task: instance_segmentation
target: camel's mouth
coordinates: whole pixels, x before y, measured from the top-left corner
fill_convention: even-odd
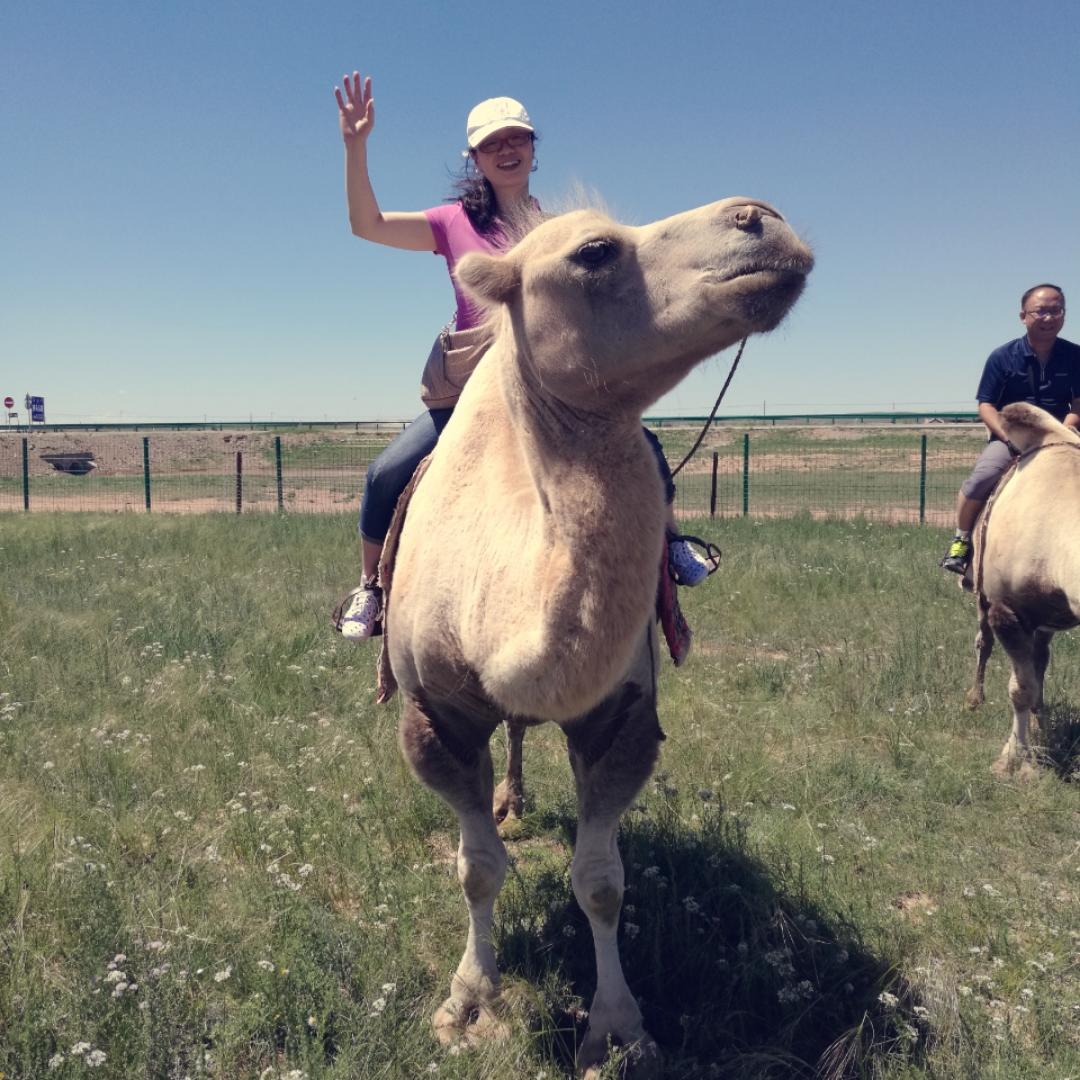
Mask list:
[[[720,270],[716,268],[707,268],[707,279],[718,284],[723,284],[740,279],[759,277],[773,279],[779,281],[792,277],[805,278],[813,268],[813,256],[793,256],[771,265],[748,265]]]

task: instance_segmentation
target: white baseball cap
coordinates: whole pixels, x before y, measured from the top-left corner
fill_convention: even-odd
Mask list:
[[[474,107],[470,112],[467,119],[467,141],[470,148],[475,148],[494,132],[508,128],[517,128],[531,132],[535,131],[525,108],[520,102],[508,97],[496,97],[485,100]]]

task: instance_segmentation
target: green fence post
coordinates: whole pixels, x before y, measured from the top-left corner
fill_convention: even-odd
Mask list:
[[[926,485],[927,440],[926,433],[921,434],[920,461],[919,494],[919,524],[925,524]]]
[[[236,451],[236,513],[241,515],[242,511],[242,451]]]
[[[750,439],[749,432],[745,432],[743,442],[743,516],[748,516],[749,510],[749,469]]]
[[[148,435],[143,437],[143,463],[144,479],[145,507],[147,512],[151,512],[151,481],[150,462],[149,439]]]
[[[718,452],[713,450],[712,457],[711,491],[710,500],[710,517],[716,517],[718,474]]]
[[[283,501],[283,481],[282,458],[281,440],[280,435],[276,435],[275,441],[276,477],[278,510],[282,512],[284,508]]]
[[[25,436],[22,440],[22,465],[23,493],[24,511],[30,510],[29,489],[28,447],[28,441]]]

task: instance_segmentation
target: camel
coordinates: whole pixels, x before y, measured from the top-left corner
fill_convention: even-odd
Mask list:
[[[985,667],[997,636],[1008,655],[1012,671],[1008,689],[1014,714],[1011,733],[993,768],[998,775],[1032,773],[1035,761],[1029,737],[1037,726],[1037,714],[1043,706],[1043,684],[1050,657],[1050,643],[1054,633],[1080,625],[1080,549],[1073,535],[1073,510],[1080,508],[1080,436],[1037,406],[1022,402],[1005,406],[1001,415],[1010,439],[1021,450],[1014,473],[1007,474],[983,512],[977,529],[971,573],[978,606],[979,628],[976,640],[977,665],[974,682],[967,695],[968,707],[977,708],[984,700]]]
[[[491,938],[494,904],[506,874],[507,856],[492,813],[494,781],[489,739],[498,724],[512,718],[518,728],[554,721],[564,731],[577,792],[579,822],[571,871],[572,890],[592,926],[598,980],[577,1062],[588,1078],[603,1066],[609,1042],[626,1047],[645,1076],[658,1067],[658,1051],[623,974],[616,940],[625,876],[616,843],[618,821],[652,772],[663,736],[657,715],[654,604],[664,536],[664,501],[655,460],[639,428],[642,412],[704,359],[748,335],[776,327],[802,291],[814,258],[777,211],[761,201],[730,198],[641,227],[624,226],[595,210],[579,210],[544,221],[504,255],[469,254],[458,264],[458,280],[489,312],[495,342],[477,365],[410,501],[382,569],[393,582],[387,602],[385,650],[393,680],[403,693],[398,741],[414,773],[453,807],[461,830],[456,865],[470,918],[464,953],[433,1023],[440,1042],[465,1044],[500,1034],[500,977]]]

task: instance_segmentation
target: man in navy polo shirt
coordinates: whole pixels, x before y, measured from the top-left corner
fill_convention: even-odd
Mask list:
[[[1018,450],[1008,439],[999,412],[1010,403],[1025,401],[1045,409],[1068,427],[1080,428],[1080,346],[1059,338],[1065,315],[1065,298],[1060,286],[1042,283],[1023,293],[1020,316],[1027,334],[994,350],[987,359],[977,393],[979,417],[989,430],[989,441],[960,492],[957,503],[957,532],[940,566],[961,575],[967,570],[971,555],[971,532],[981,509]]]

